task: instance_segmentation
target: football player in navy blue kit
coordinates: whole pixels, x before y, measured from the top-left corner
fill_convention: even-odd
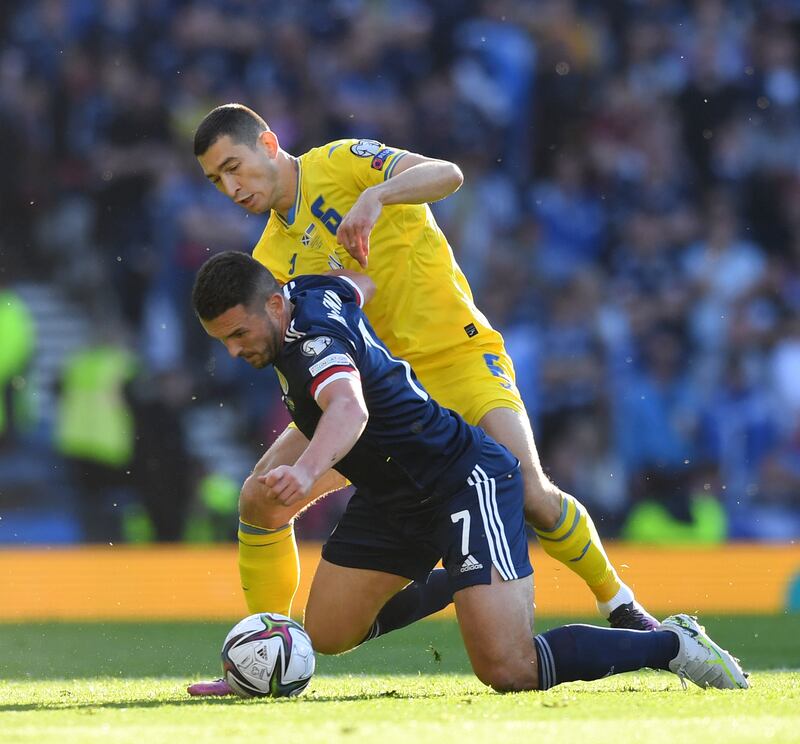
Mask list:
[[[274,365],[293,421],[311,442],[295,463],[252,475],[283,506],[303,504],[319,477],[332,468],[357,487],[342,518],[326,544],[309,595],[304,624],[318,653],[341,653],[381,633],[410,623],[454,601],[461,633],[476,676],[498,691],[544,689],[567,680],[592,679],[645,667],[670,670],[703,686],[747,687],[745,678],[734,658],[711,641],[692,617],[677,614],[651,632],[570,625],[533,637],[533,584],[523,512],[523,487],[516,458],[484,433],[430,398],[406,361],[394,358],[373,331],[361,308],[375,290],[368,277],[343,270],[327,276],[300,276],[281,287],[265,267],[245,253],[226,252],[209,259],[200,270],[193,291],[193,306],[206,332],[257,369]],[[444,570],[432,570],[441,558]]]

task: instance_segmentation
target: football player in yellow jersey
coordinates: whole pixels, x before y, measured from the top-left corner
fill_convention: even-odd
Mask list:
[[[269,221],[252,254],[283,283],[298,275],[344,269],[364,270],[378,289],[366,311],[377,333],[395,355],[408,360],[432,397],[503,443],[520,461],[525,484],[525,514],[546,552],[582,577],[595,595],[599,610],[613,626],[652,630],[658,623],[635,600],[631,589],[622,583],[607,557],[586,508],[547,479],[539,459],[527,415],[514,382],[514,370],[500,336],[474,304],[470,288],[427,204],[444,198],[458,189],[464,178],[456,165],[367,140],[338,140],[295,157],[280,148],[278,139],[259,115],[241,104],[228,104],[212,110],[198,126],[193,149],[207,178],[222,192],[252,214],[269,214]],[[282,464],[293,464],[308,444],[297,428],[288,427],[264,455],[243,487],[240,499],[239,560],[242,583],[249,610],[288,613],[300,577],[292,521],[296,514],[323,494],[343,485],[342,477],[330,470],[304,502],[285,507],[257,477]]]

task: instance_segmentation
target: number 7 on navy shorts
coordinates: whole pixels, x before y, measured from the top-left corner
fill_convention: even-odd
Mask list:
[[[523,510],[524,494],[522,478],[518,465],[512,470],[499,475],[488,475],[484,461],[475,465],[464,488],[456,493],[449,501],[439,535],[446,532],[448,536],[443,545],[443,564],[447,571],[454,591],[475,585],[491,583],[491,567],[495,567],[502,579],[507,581],[526,577],[532,574]]]

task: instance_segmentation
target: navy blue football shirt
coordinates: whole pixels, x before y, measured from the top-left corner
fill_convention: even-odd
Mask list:
[[[300,431],[311,440],[322,413],[315,400],[326,385],[347,375],[359,377],[370,418],[363,433],[350,452],[334,468],[379,504],[398,513],[415,513],[440,503],[464,486],[488,438],[479,428],[468,425],[460,416],[436,403],[425,390],[406,361],[394,358],[375,334],[361,308],[363,298],[356,284],[343,276],[300,276],[284,285],[284,295],[290,303],[291,319],[285,335],[284,345],[274,363],[284,394],[284,401]],[[505,449],[495,445],[504,468],[516,461]]]

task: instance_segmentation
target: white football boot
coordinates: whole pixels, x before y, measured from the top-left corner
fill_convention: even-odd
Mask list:
[[[684,614],[677,614],[667,618],[659,625],[659,630],[667,630],[676,634],[679,641],[679,650],[677,656],[669,664],[670,670],[679,676],[685,688],[685,678],[703,688],[710,687],[724,689],[744,689],[749,687],[748,681],[736,658],[712,641],[695,617]]]

